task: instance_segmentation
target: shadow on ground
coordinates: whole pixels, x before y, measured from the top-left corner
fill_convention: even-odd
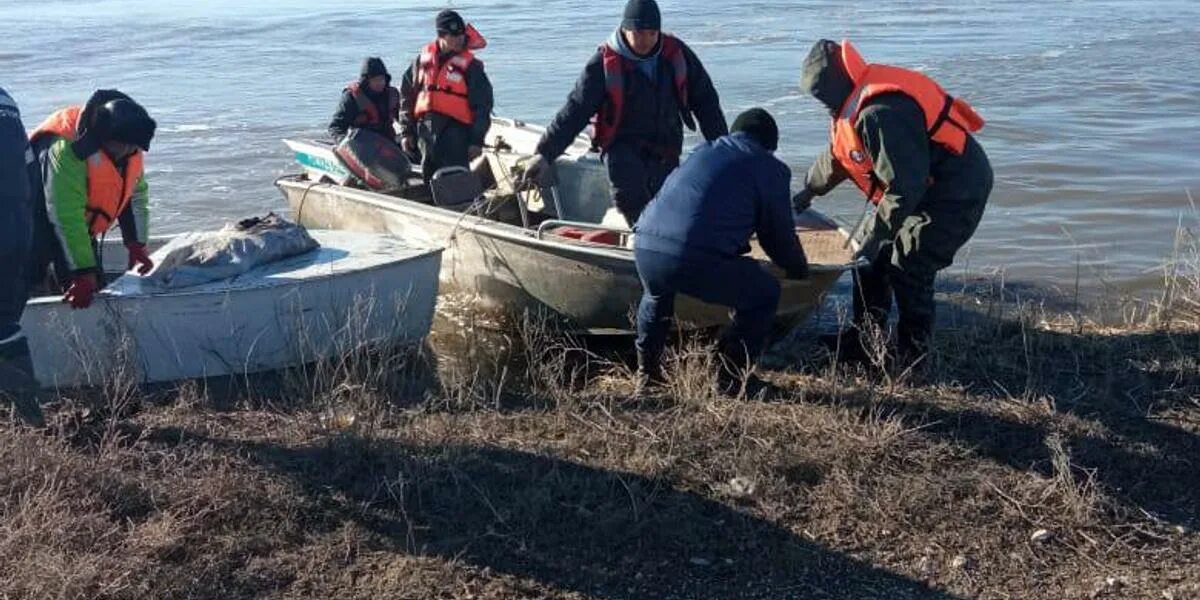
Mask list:
[[[263,442],[222,439],[178,429],[157,429],[142,438],[159,445],[206,444],[224,452],[244,456],[297,482],[311,500],[331,513],[327,528],[351,520],[374,533],[384,549],[465,562],[536,581],[555,590],[573,591],[601,598],[950,598],[923,585],[821,547],[776,526],[690,492],[673,488],[668,482],[629,473],[602,470],[564,460],[494,447],[411,447],[398,442],[342,435],[317,445],[294,447]]]
[[[997,312],[996,306],[943,305],[940,309],[936,357],[919,382],[895,383],[876,369],[860,369],[873,384],[806,396],[806,401],[848,405],[902,415],[906,425],[964,446],[1000,464],[1053,476],[1052,454],[1046,439],[1056,435],[1069,453],[1076,480],[1094,479],[1108,496],[1118,501],[1117,509],[1192,528],[1200,524],[1200,350],[1200,332],[1106,330],[1094,327],[1047,326],[1012,307]],[[782,367],[823,376],[830,372],[830,358],[805,332],[796,332],[783,352]],[[784,402],[795,395],[790,389],[773,389],[769,396]],[[1010,410],[1014,407],[1038,406],[1033,419],[1029,410]],[[1068,419],[1074,419],[1077,427],[1063,426]]]

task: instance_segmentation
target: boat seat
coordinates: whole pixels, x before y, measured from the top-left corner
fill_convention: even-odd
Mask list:
[[[484,193],[484,188],[478,177],[467,168],[460,166],[450,166],[437,170],[431,179],[430,186],[434,206],[454,206],[474,201]]]

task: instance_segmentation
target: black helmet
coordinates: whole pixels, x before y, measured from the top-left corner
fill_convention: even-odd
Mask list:
[[[111,140],[138,146],[147,152],[156,129],[156,123],[142,106],[128,98],[118,98],[109,101],[97,108],[92,127],[101,142]]]

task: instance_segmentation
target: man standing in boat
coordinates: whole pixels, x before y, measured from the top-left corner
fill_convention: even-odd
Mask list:
[[[832,116],[831,145],[818,157],[808,173],[805,187],[793,200],[799,210],[807,207],[814,196],[824,195],[849,178],[877,208],[867,225],[861,254],[871,265],[855,272],[853,292],[854,325],[838,336],[828,336],[824,341],[850,361],[868,358],[862,332],[885,330],[893,298],[898,308],[896,362],[901,368],[917,365],[928,352],[935,316],[934,283],[937,272],[951,265],[956,252],[970,239],[980,221],[993,184],[993,172],[984,151],[971,134],[982,127],[983,121],[967,102],[949,95],[935,81],[916,71],[866,62],[849,42],[818,41],[805,59],[801,86],[828,108]]]
[[[729,132],[716,89],[701,62],[689,47],[674,36],[661,32],[661,15],[655,0],[628,0],[621,26],[600,46],[585,67],[575,87],[538,144],[535,159],[527,166],[526,179],[539,179],[594,118],[593,145],[604,157],[616,207],[632,226],[648,203],[679,163],[683,140],[683,125],[695,131],[697,124],[706,140],[713,141]]]
[[[17,105],[4,89],[0,88],[0,397],[9,394],[14,396],[18,414],[29,424],[42,425],[42,414],[30,392],[35,387],[28,345],[21,331],[20,322],[27,296],[27,283],[23,272],[28,260],[32,238],[33,199],[36,187],[40,186],[37,165],[29,145]]]
[[[493,89],[482,63],[472,53],[487,46],[485,39],[454,10],[442,10],[436,18],[437,39],[425,46],[418,57],[403,75],[401,86],[401,144],[406,153],[413,157],[420,151],[423,177],[428,182],[437,170],[449,166],[469,166],[470,161],[481,155],[486,133],[490,127],[493,104]]]
[[[400,105],[400,92],[390,84],[392,79],[381,57],[368,57],[363,63],[358,80],[350,83],[344,90],[338,108],[329,124],[328,131],[335,142],[340,142],[351,128],[367,129],[375,132],[392,141],[398,141],[394,123],[399,119]]]
[[[149,209],[148,188],[144,177],[143,152],[148,151],[157,125],[143,107],[124,93],[114,90],[97,90],[84,106],[71,106],[53,113],[32,133],[31,142],[41,168],[43,187],[34,204],[34,245],[28,274],[30,283],[42,283],[50,264],[54,266],[55,278],[66,291],[64,299],[74,308],[88,308],[95,292],[103,286],[103,269],[98,254],[99,240],[115,225],[119,226],[128,254],[128,267],[146,275],[154,266],[147,252]]]
[[[679,169],[672,173],[636,223],[635,261],[644,292],[637,312],[637,346],[640,384],[652,385],[663,381],[660,360],[673,316],[676,293],[683,293],[703,301],[733,308],[735,320],[720,347],[726,384],[736,382],[763,350],[782,293],[779,281],[747,254],[753,235],[770,258],[792,278],[805,278],[809,269],[806,256],[796,236],[790,201],[791,171],[774,154],[778,141],[777,123],[767,111],[757,108],[745,112],[734,121],[732,134],[699,145]]]

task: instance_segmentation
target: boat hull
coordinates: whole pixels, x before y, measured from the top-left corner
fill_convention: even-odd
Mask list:
[[[313,231],[323,248],[257,269],[232,280],[166,292],[146,290],[135,275],[126,275],[98,294],[91,308],[73,311],[56,296],[29,301],[21,324],[29,341],[37,382],[47,388],[103,385],[119,380],[144,383],[245,374],[274,370],[341,355],[356,348],[416,343],[430,331],[438,289],[440,250],[379,236]]]
[[[277,185],[288,201],[293,219],[309,227],[391,234],[423,244],[445,246],[441,275],[443,293],[465,294],[484,307],[508,314],[530,312],[556,317],[567,330],[590,334],[628,334],[634,332],[634,311],[642,292],[630,249],[580,244],[552,236],[540,237],[519,227],[387,195],[325,183],[311,182],[297,176],[280,178]],[[808,280],[783,280],[778,318],[780,327],[795,324],[806,318],[823,299],[825,293],[851,264],[853,249],[844,243],[847,236],[832,223],[814,215],[809,225],[798,230],[814,265]],[[677,322],[684,328],[708,328],[729,323],[729,309],[681,296],[676,305]],[[813,242],[819,240],[822,251],[813,253]]]

